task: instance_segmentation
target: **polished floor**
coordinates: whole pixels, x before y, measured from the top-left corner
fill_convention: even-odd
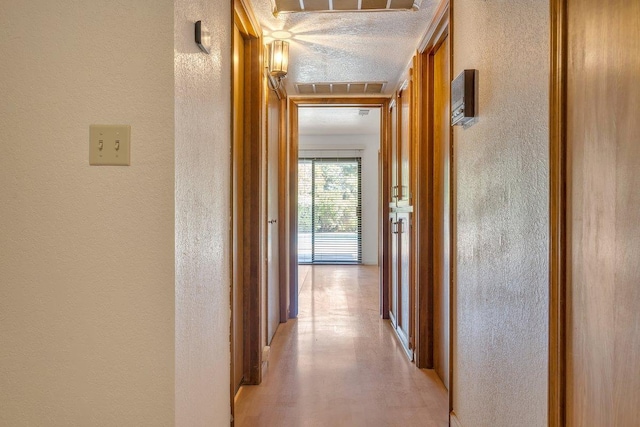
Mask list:
[[[280,325],[272,342],[268,369],[263,383],[258,386],[243,386],[236,401],[235,415],[236,427],[273,426],[366,426],[439,427],[448,425],[448,393],[433,370],[418,370],[407,358],[388,322],[379,318],[378,268],[370,266],[307,266],[300,269],[299,318]]]

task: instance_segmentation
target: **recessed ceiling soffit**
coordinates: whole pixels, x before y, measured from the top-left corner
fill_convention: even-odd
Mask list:
[[[281,13],[335,12],[360,11],[385,11],[419,9],[422,0],[272,0],[273,6],[273,14],[276,16]]]

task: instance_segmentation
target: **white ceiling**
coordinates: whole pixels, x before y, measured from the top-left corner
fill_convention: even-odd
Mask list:
[[[332,107],[300,107],[298,110],[298,129],[300,135],[377,135],[380,131],[380,108],[374,108]],[[362,116],[359,113],[360,110],[368,110],[370,114]]]
[[[254,11],[262,27],[266,42],[270,42],[274,31],[287,31],[290,35],[286,40],[290,42],[289,63],[289,73],[284,81],[289,96],[297,96],[294,83],[387,81],[383,94],[390,95],[396,89],[402,73],[407,67],[435,12],[439,0],[423,0],[418,11],[338,12],[310,13],[282,13],[277,17],[273,17],[271,0],[251,0]],[[275,34],[281,39],[284,34]]]

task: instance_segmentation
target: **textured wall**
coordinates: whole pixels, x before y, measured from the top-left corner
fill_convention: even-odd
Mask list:
[[[332,150],[326,151],[312,150],[323,147],[323,149],[352,147],[365,149],[357,153],[362,156],[362,248],[362,260],[365,265],[377,265],[378,260],[378,158],[379,136],[373,135],[300,135],[299,150],[314,156],[323,157],[340,155],[351,156],[355,153],[349,150],[344,152]]]
[[[174,201],[173,2],[164,0],[52,1],[27,2],[3,1],[0,16],[0,122],[2,150],[0,169],[0,425],[153,425],[172,425],[174,415]],[[90,167],[88,163],[88,130],[91,123],[132,125],[132,165],[128,167]]]
[[[457,290],[454,367],[454,410],[464,427],[541,426],[547,425],[548,255],[548,93],[549,12],[547,1],[537,0],[497,1],[456,0],[454,6],[454,76],[467,67],[479,69],[480,99],[480,118],[478,123],[466,130],[455,128],[454,141],[457,175]]]
[[[230,282],[229,235],[230,205],[230,121],[231,20],[230,2],[175,0],[175,25],[176,211],[176,426],[228,426],[230,421],[230,352],[229,345],[230,317],[229,304]],[[202,20],[212,33],[213,47],[210,55],[202,54],[193,41],[193,27],[196,20]]]

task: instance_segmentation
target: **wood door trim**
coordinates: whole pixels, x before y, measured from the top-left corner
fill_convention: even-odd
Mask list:
[[[433,195],[430,189],[430,178],[428,182],[417,180],[414,185],[416,214],[415,219],[416,237],[415,241],[417,306],[418,312],[416,326],[416,366],[420,368],[433,368],[433,288],[430,284],[433,266],[433,245],[431,241],[433,234],[433,213],[431,208]],[[418,175],[426,178],[432,175],[433,153],[429,146],[433,132],[433,122],[430,116],[433,106],[432,97],[433,89],[430,84],[433,76],[432,51],[427,51],[419,55],[420,72],[418,76],[421,96],[420,101],[420,126],[414,151],[416,158],[415,164],[419,171]]]
[[[286,174],[289,179],[289,203],[288,207],[289,215],[289,225],[288,223],[289,236],[289,318],[296,318],[298,314],[298,251],[297,238],[298,224],[297,215],[298,193],[298,170],[297,166],[298,148],[298,120],[297,107],[293,99],[290,97],[288,110],[289,116],[289,161]]]
[[[457,215],[457,175],[453,129],[450,130],[450,154],[451,158],[450,173],[450,192],[451,196],[450,203],[450,255],[452,258],[450,264],[450,282],[449,297],[450,301],[449,310],[449,387],[448,391],[449,411],[454,414],[456,420],[454,408],[454,389],[455,385],[454,376],[454,364],[456,325],[457,313],[456,309],[457,303]],[[455,29],[454,10],[454,3],[447,2],[447,10],[449,46],[450,81],[453,81],[454,59],[454,43],[455,39],[454,34]]]
[[[413,150],[414,164],[420,171],[416,173],[413,183],[415,194],[414,206],[416,211],[415,224],[416,239],[414,240],[417,313],[416,320],[416,366],[420,368],[432,368],[434,363],[433,329],[434,319],[434,299],[432,282],[434,267],[433,263],[434,251],[432,237],[434,232],[432,207],[433,205],[432,178],[424,179],[433,175],[432,166],[434,161],[433,152],[433,122],[431,118],[433,107],[433,88],[430,83],[433,79],[433,56],[449,34],[449,1],[445,0],[441,3],[435,16],[431,23],[421,44],[422,48],[417,63],[416,83],[419,102],[417,116],[415,145]],[[450,255],[453,259],[454,252],[450,250]],[[452,185],[451,190],[452,199],[454,190]],[[454,223],[450,221],[451,230]],[[452,63],[449,57],[450,70]],[[454,175],[450,173],[450,181]],[[450,203],[450,211],[454,208]],[[450,262],[451,270],[454,263]],[[424,178],[419,181],[418,176]],[[452,235],[449,241],[453,241]]]
[[[380,135],[385,135],[381,140],[378,159],[379,167],[379,208],[380,218],[378,244],[378,259],[379,269],[380,291],[379,301],[381,318],[385,319],[389,319],[389,282],[390,278],[389,265],[389,223],[388,219],[389,215],[390,185],[390,177],[389,154],[391,138],[391,116],[390,111],[391,107],[389,102],[385,108],[387,113],[381,115],[381,123]]]
[[[423,53],[428,50],[432,50],[437,43],[438,39],[441,42],[443,38],[442,35],[443,31],[448,31],[449,26],[450,6],[450,0],[442,0],[439,5],[425,34],[419,45],[418,52]]]
[[[233,252],[232,257],[242,257],[243,261],[244,327],[244,384],[260,384],[262,377],[262,355],[260,326],[262,313],[261,294],[261,285],[263,272],[261,267],[264,235],[263,222],[265,210],[262,205],[263,193],[263,182],[262,147],[264,137],[263,108],[265,102],[263,98],[264,88],[262,56],[263,45],[260,27],[250,6],[245,0],[234,0],[233,21],[244,38],[245,47],[244,106],[244,155],[242,169],[244,186],[238,190],[245,206],[243,218],[243,241],[241,253]]]
[[[279,255],[279,280],[280,302],[280,322],[283,323],[287,321],[289,317],[289,261],[289,214],[287,209],[289,196],[288,186],[289,186],[288,162],[287,127],[287,104],[286,97],[282,97],[279,102],[279,151],[278,156],[279,160],[278,169],[278,219],[280,223],[278,227]]]
[[[231,426],[234,427],[235,403],[239,392],[236,388],[238,385],[236,381],[236,354],[237,348],[236,341],[237,335],[235,318],[236,310],[237,278],[242,270],[240,253],[241,251],[238,247],[238,242],[242,240],[242,230],[238,225],[239,221],[237,219],[240,214],[242,205],[239,188],[237,169],[240,155],[238,153],[244,144],[237,144],[236,123],[236,104],[237,100],[235,96],[236,86],[236,64],[232,62],[231,67],[231,85],[233,92],[231,99],[231,133],[232,137],[231,144],[231,157],[230,180],[232,184],[229,195],[231,203],[230,214],[232,225],[229,235],[231,244],[230,271],[230,306],[231,310],[230,323],[230,394]],[[240,32],[234,21],[233,26],[233,35],[231,39],[231,53],[236,54],[236,31]],[[242,372],[244,376],[244,362],[242,362]]]
[[[561,427],[565,425],[566,389],[566,339],[567,243],[566,230],[567,164],[566,117],[567,35],[566,0],[552,0],[550,4],[551,19],[550,62],[550,165],[550,240],[549,315],[549,363],[548,416],[550,427]]]
[[[248,37],[261,39],[262,32],[259,23],[248,0],[233,0],[234,22],[237,25],[240,32]]]
[[[289,255],[290,269],[289,285],[290,293],[290,318],[296,318],[298,313],[298,297],[297,292],[298,288],[297,231],[297,208],[298,178],[297,165],[299,141],[298,129],[298,108],[303,107],[323,107],[329,105],[337,107],[379,107],[381,111],[381,125],[380,144],[382,157],[381,161],[383,165],[388,165],[388,153],[384,150],[389,144],[389,136],[385,129],[385,122],[389,120],[389,106],[390,98],[382,97],[333,98],[329,97],[289,97],[289,163],[287,173],[289,180],[289,241],[290,251]],[[382,210],[379,215],[380,229],[385,233],[378,239],[382,239],[382,252],[388,251],[388,225],[387,220],[389,212],[388,203],[383,203]],[[384,271],[380,274],[381,282],[380,292],[388,294],[389,290],[388,275]],[[386,318],[383,308],[383,300],[381,296],[381,317]],[[378,265],[381,271],[387,267],[386,265]]]
[[[323,107],[327,105],[338,107],[369,107],[376,106],[381,108],[389,102],[389,97],[346,97],[342,98],[322,97],[289,97],[291,105],[295,106],[296,111],[298,107]]]

